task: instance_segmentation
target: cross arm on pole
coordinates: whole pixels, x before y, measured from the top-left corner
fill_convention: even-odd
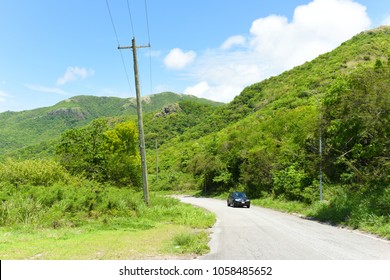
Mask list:
[[[130,46],[118,46],[118,49],[133,49],[134,47],[137,48],[149,48],[151,47],[150,42],[148,45],[138,46],[132,46],[134,45]],[[133,38],[133,41],[135,41],[135,38]]]

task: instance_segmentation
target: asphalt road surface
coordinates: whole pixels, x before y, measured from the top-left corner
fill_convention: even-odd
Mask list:
[[[211,230],[210,253],[201,257],[200,259],[211,260],[260,260],[373,260],[390,260],[390,242],[360,232],[319,223],[288,214],[253,206],[249,209],[228,207],[226,201],[206,198],[197,198],[189,197],[180,197],[181,201],[205,208],[217,214],[217,222]]]

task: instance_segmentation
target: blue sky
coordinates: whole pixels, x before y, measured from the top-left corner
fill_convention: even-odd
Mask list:
[[[170,91],[190,94],[228,103],[246,86],[282,72],[316,57],[322,53],[330,51],[359,32],[382,25],[390,25],[390,1],[386,0],[245,0],[241,1],[225,0],[58,0],[1,0],[0,5],[0,111],[18,111],[53,105],[60,101],[76,95],[135,97],[131,50],[117,50],[118,42],[122,46],[130,45],[133,35],[139,45],[151,44],[151,49],[138,49],[142,95]],[[110,8],[118,39],[115,34],[108,11],[107,2]]]

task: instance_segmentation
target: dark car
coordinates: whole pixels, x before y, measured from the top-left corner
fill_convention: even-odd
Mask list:
[[[245,207],[250,208],[250,201],[244,192],[233,192],[231,193],[230,193],[228,198],[227,200],[227,204],[228,206],[237,207]]]

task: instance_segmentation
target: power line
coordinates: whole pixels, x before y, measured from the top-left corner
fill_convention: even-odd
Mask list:
[[[134,27],[132,17],[131,11],[130,7],[129,0],[127,0],[127,4],[129,16],[130,20],[131,26],[133,37],[135,37]]]
[[[148,1],[144,0],[145,13],[146,19],[147,29],[149,45],[150,45],[150,32],[149,23],[149,19],[147,6],[147,2]]]
[[[112,15],[111,10],[109,5],[108,0],[106,0],[106,3],[110,18],[111,22],[115,35],[118,45],[119,47],[119,40],[117,32],[115,26]]]
[[[111,11],[108,1],[109,0],[106,0],[106,3],[110,18],[114,33],[117,41],[118,46],[119,48],[120,44],[118,34],[116,30]],[[133,94],[132,92],[131,85],[129,77],[126,66],[123,55],[121,50],[120,49],[120,54],[123,66],[127,81],[131,94]],[[132,19],[131,22],[132,27],[133,27],[132,23]],[[130,14],[130,9],[129,12]]]
[[[148,9],[147,0],[144,0],[144,7],[146,23],[147,32],[148,40],[148,45],[150,46],[151,38],[150,33],[149,16]],[[110,18],[112,26],[116,39],[118,46],[120,46],[119,38],[118,33],[116,29],[111,10],[108,0],[106,0],[106,3]],[[153,91],[153,87],[152,68],[152,51],[151,46],[149,49],[149,64],[150,92],[152,95]],[[127,81],[131,93],[132,95],[132,89],[130,80],[128,72],[125,61],[123,55],[122,51],[119,47],[121,58]],[[129,15],[130,22],[132,34],[133,34],[133,39],[135,36],[135,30],[132,16],[131,7],[129,0],[126,0],[128,13]]]
[[[152,95],[153,88],[152,71],[152,52],[150,35],[149,18],[147,4],[147,0],[144,0],[145,13],[146,19],[147,30],[148,38],[148,42],[150,47],[149,50],[149,65],[150,83],[150,92]]]

